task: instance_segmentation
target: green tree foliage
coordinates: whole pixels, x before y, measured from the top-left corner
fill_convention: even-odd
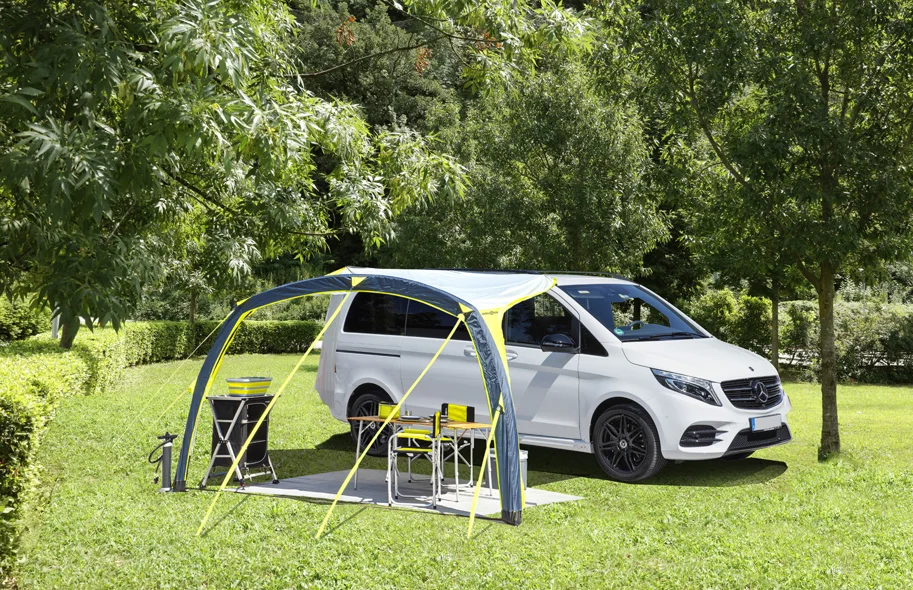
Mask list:
[[[818,295],[823,423],[820,452],[824,457],[840,449],[836,396],[837,373],[834,324],[835,285],[839,275],[859,267],[874,270],[910,252],[912,200],[909,172],[913,159],[913,16],[910,3],[879,0],[768,2],[677,2],[656,0],[639,7],[643,25],[642,56],[669,117],[681,134],[669,151],[691,152],[695,165],[715,174],[701,206],[713,212],[721,239],[741,240],[744,232],[773,228],[785,262],[796,265]],[[759,265],[766,265],[771,252],[755,248]],[[754,250],[754,241],[745,241],[746,248]]]
[[[291,85],[290,43],[296,27],[286,5],[274,0],[158,2],[3,0],[0,6],[0,225],[0,290],[11,296],[37,292],[38,299],[60,309],[64,330],[63,346],[70,346],[82,319],[119,324],[134,304],[142,287],[159,272],[148,241],[190,213],[206,216],[209,240],[248,250],[241,260],[288,250],[306,254],[322,247],[331,225],[359,232],[369,243],[382,241],[394,213],[409,203],[435,195],[457,194],[462,190],[461,169],[452,159],[429,150],[424,138],[411,131],[387,130],[373,135],[355,107],[317,97]]]
[[[470,3],[394,2],[387,0],[355,0],[351,2],[310,2],[303,0],[294,3],[295,13],[302,26],[296,38],[298,74],[295,83],[321,97],[340,97],[363,106],[366,120],[376,129],[413,129],[425,134],[459,126],[462,105],[484,91],[497,97],[504,85],[527,77],[549,52],[578,56],[591,46],[593,29],[580,15],[548,3]],[[365,250],[356,235],[337,232],[330,241],[332,264],[380,264],[375,251]]]
[[[398,239],[389,252],[396,261],[405,266],[434,266],[629,271],[640,268],[641,256],[665,235],[665,227],[649,198],[642,175],[648,160],[636,111],[624,102],[621,92],[611,96],[600,92],[582,65],[567,61],[554,66],[504,92],[474,103],[461,127],[450,132],[463,162],[470,162],[470,188],[464,201],[438,204],[406,215],[398,224]]]
[[[433,117],[435,126],[441,125],[442,112],[459,113],[460,103],[457,88],[461,83],[462,64],[454,51],[456,45],[447,40],[417,35],[414,26],[397,26],[408,21],[400,12],[381,2],[370,1],[334,4],[299,2],[294,12],[301,26],[296,35],[296,68],[303,73],[300,82],[303,87],[319,96],[343,98],[361,106],[366,122],[378,129],[407,127],[424,132],[435,131],[429,124],[429,116]],[[398,19],[396,23],[391,19],[391,14]]]

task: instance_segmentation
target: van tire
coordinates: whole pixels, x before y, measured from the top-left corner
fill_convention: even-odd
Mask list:
[[[378,403],[393,403],[386,392],[379,388],[372,387],[360,393],[350,404],[349,417],[371,415],[378,415]],[[388,438],[393,428],[388,426],[368,452],[368,456],[385,457],[387,453]],[[363,436],[365,444],[370,441],[376,431],[377,423],[369,422],[364,425]],[[357,443],[359,427],[359,422],[350,422],[350,432],[353,442]]]
[[[666,462],[662,454],[658,435],[655,425],[647,412],[635,404],[622,404],[607,408],[599,417],[594,426],[592,444],[599,465],[611,479],[623,482],[635,482],[651,477],[663,468]]]

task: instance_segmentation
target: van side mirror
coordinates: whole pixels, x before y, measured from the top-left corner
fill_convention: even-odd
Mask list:
[[[551,334],[544,337],[540,345],[542,352],[554,352],[577,353],[577,345],[571,338],[564,334]]]

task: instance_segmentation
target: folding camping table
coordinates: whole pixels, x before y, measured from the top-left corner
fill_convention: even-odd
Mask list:
[[[460,485],[458,473],[460,456],[459,450],[459,441],[468,433],[470,437],[470,458],[468,465],[470,469],[468,485],[473,485],[473,456],[475,433],[479,431],[485,431],[491,429],[491,424],[471,422],[442,421],[441,426],[442,431],[446,430],[451,432],[456,442],[454,453],[455,479],[455,493],[458,501]],[[355,421],[359,423],[358,435],[356,442],[356,463],[361,454],[361,449],[363,430],[365,423],[376,423],[381,424],[387,420],[378,416],[361,416],[357,417],[349,417],[348,421]],[[392,419],[389,423],[396,428],[417,427],[433,427],[433,420],[430,416],[415,420]],[[489,460],[488,467],[489,496],[493,492],[491,484],[491,464]],[[354,489],[357,489],[358,469],[356,469],[354,476]]]

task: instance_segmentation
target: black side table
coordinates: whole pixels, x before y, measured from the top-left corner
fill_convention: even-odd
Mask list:
[[[200,485],[201,490],[207,485],[209,478],[224,476],[226,472],[212,473],[214,466],[230,468],[257,421],[261,418],[273,395],[224,395],[208,397],[213,416],[212,449],[211,460]],[[267,416],[235,468],[235,478],[243,489],[246,480],[265,475],[271,475],[274,484],[279,482],[268,452],[269,415]]]

